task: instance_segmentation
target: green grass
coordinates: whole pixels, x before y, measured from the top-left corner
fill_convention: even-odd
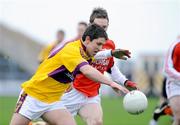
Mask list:
[[[158,100],[152,98],[148,99],[149,104],[147,110],[143,113],[139,115],[131,115],[129,114],[123,109],[122,104],[122,98],[118,99],[119,98],[103,98],[102,100],[102,104],[104,113],[104,117],[103,122],[104,120],[104,125],[148,125],[149,121],[151,118],[153,110],[156,105]],[[14,109],[17,98],[15,97],[0,97],[0,125],[8,125],[12,115],[12,113]],[[171,123],[172,122],[170,117],[166,116],[167,117],[163,117],[159,120],[159,124],[157,125],[170,125]],[[85,123],[78,117],[76,117],[76,118],[78,125],[85,125]],[[95,110],[94,112],[96,112]]]

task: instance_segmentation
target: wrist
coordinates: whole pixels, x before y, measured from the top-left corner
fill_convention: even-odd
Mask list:
[[[103,51],[106,58],[109,57],[113,56],[112,55],[112,50],[110,49],[106,50]]]
[[[111,50],[111,56],[113,56],[113,50]]]
[[[111,56],[115,57],[115,50],[111,50]]]
[[[126,84],[128,80],[127,79],[124,83],[124,86],[126,86]]]

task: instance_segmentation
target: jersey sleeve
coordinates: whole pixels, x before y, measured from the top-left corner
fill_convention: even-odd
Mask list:
[[[124,85],[124,83],[127,79],[120,71],[116,65],[115,66],[115,63],[111,69],[111,76],[112,80],[122,85]]]
[[[79,48],[73,47],[75,48],[71,47],[67,47],[63,49],[60,56],[60,60],[62,64],[63,65],[64,65],[66,69],[70,72],[73,72],[73,74],[78,72],[80,68],[81,67],[85,65],[86,65],[90,64],[81,56]]]
[[[113,56],[111,54],[111,50],[110,49],[108,50],[103,50],[98,52],[94,57],[96,60],[103,59]]]
[[[109,63],[107,67],[107,71],[112,70],[111,69],[114,65],[114,58],[112,56],[109,60]],[[111,72],[112,71],[110,71],[110,72]]]

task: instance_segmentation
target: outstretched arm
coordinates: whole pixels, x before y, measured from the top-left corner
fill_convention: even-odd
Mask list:
[[[127,93],[128,91],[127,89],[120,85],[114,82],[106,77],[101,73],[97,70],[91,66],[89,65],[85,65],[81,67],[80,70],[85,76],[94,81],[98,82],[102,84],[105,84],[112,87],[116,92],[122,91],[123,93]]]
[[[105,58],[112,57],[112,56],[117,58],[120,59],[127,60],[127,58],[130,58],[130,54],[132,54],[128,51],[130,50],[118,49],[112,50],[108,49],[110,50],[103,50],[98,52],[94,57],[96,59],[104,59]]]
[[[129,80],[124,76],[126,75],[123,75],[115,64],[114,64],[112,68],[111,69],[111,76],[113,80],[114,81],[121,84],[122,85],[123,85],[129,90],[133,90],[137,89],[137,87],[136,83],[133,82]]]

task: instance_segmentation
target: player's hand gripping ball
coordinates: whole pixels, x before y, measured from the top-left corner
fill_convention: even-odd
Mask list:
[[[138,90],[134,90],[130,92],[125,95],[123,101],[123,105],[125,110],[129,113],[135,115],[142,113],[147,108],[148,104],[147,98],[146,98],[145,94]]]

